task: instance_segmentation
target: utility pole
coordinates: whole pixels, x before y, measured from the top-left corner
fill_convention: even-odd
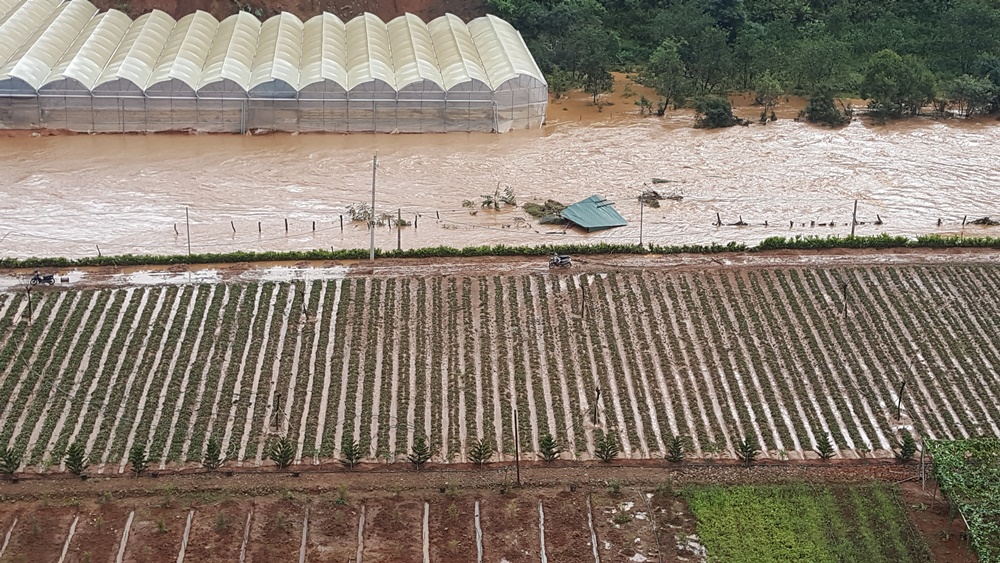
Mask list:
[[[376,172],[378,164],[377,163],[377,150],[373,157],[372,170],[372,197],[370,223],[370,260],[374,262],[375,256],[375,222]]]
[[[27,285],[26,292],[28,304],[28,312],[29,314],[28,319],[28,323],[30,327],[32,321],[33,315],[33,311],[31,297],[31,287]]]
[[[852,216],[851,235],[852,237],[855,236],[855,228],[857,224],[857,211],[858,201],[857,198],[854,202],[854,208]]]
[[[639,198],[640,212],[640,219],[639,242],[639,247],[643,246],[643,215],[644,215],[643,211],[644,207],[643,194],[641,193]]]
[[[188,255],[191,256],[191,245],[190,228],[189,213],[189,209],[186,205],[185,209],[186,225],[187,241],[187,245]]]

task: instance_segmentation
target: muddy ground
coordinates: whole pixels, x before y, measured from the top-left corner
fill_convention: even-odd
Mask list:
[[[434,561],[473,560],[481,548],[484,561],[540,561],[543,543],[539,503],[544,517],[544,547],[547,561],[587,561],[593,557],[592,537],[596,537],[601,561],[667,561],[698,561],[687,538],[696,532],[696,522],[676,490],[686,485],[710,483],[766,483],[804,481],[828,483],[901,482],[906,507],[938,562],[971,561],[960,522],[951,519],[932,482],[921,485],[918,465],[879,464],[782,464],[744,468],[730,464],[666,466],[662,462],[655,465],[566,465],[559,467],[528,465],[522,470],[523,487],[516,487],[514,471],[498,466],[477,469],[380,472],[377,467],[293,476],[283,472],[121,478],[95,477],[85,482],[62,477],[0,484],[0,535],[11,532],[0,561],[56,561],[65,549],[67,561],[112,561],[121,552],[123,561],[178,561],[183,546],[186,561],[297,561],[303,552],[307,561],[355,561],[360,550],[364,561]],[[477,540],[476,505],[478,501],[481,540]],[[72,537],[67,540],[74,518],[78,521]],[[366,520],[359,535],[362,511]]]

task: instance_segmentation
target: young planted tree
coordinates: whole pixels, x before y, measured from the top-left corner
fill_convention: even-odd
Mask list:
[[[419,468],[430,459],[431,455],[430,447],[427,445],[426,438],[422,435],[418,435],[414,437],[414,444],[410,455],[408,456],[409,460]]]
[[[84,447],[81,443],[75,443],[70,445],[66,452],[65,462],[67,470],[74,475],[80,475],[88,468],[88,462]]]
[[[913,459],[917,451],[917,445],[915,440],[911,434],[907,431],[903,431],[902,438],[896,445],[899,450],[896,454],[897,459],[902,463],[907,463]]]
[[[679,436],[668,437],[667,446],[667,452],[665,459],[674,463],[679,463],[683,461],[685,456],[683,438]]]
[[[8,478],[13,479],[23,460],[23,452],[15,450],[14,447],[11,447],[0,450],[0,473]]]
[[[491,444],[484,437],[473,444],[469,452],[469,458],[471,462],[480,466],[481,467],[491,459],[494,450]]]
[[[220,467],[224,461],[221,449],[221,444],[217,438],[211,436],[206,445],[206,451],[202,463],[203,467],[210,471],[214,471]]]
[[[553,461],[559,457],[561,452],[555,440],[551,434],[547,433],[541,437],[539,442],[540,452],[544,461],[549,462]]]
[[[595,440],[595,454],[597,458],[606,463],[613,461],[619,455],[619,447],[616,439],[614,435],[609,433],[607,434],[597,429]]]
[[[291,465],[294,460],[295,452],[295,445],[292,440],[287,437],[281,437],[272,441],[269,447],[267,456],[271,461],[275,462],[279,470],[285,469]]]
[[[766,123],[770,115],[774,114],[774,109],[782,92],[782,87],[779,81],[768,70],[759,78],[754,90],[755,99],[754,102],[762,106],[762,110],[760,120],[761,123]]]
[[[750,435],[737,443],[736,453],[739,459],[748,467],[753,463],[760,452],[759,445],[754,436]]]
[[[829,434],[827,433],[817,444],[815,450],[822,460],[829,460],[834,456],[835,450]]]
[[[139,443],[135,443],[131,449],[128,457],[128,461],[131,467],[132,472],[135,477],[139,477],[144,472],[148,469],[149,461],[150,461],[147,456],[145,444]]]
[[[346,440],[342,446],[341,452],[343,457],[341,463],[349,468],[353,468],[357,466],[362,456],[362,453],[360,445],[356,439],[351,438]]]

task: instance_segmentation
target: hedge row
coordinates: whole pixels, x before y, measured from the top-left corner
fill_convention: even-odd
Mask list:
[[[375,250],[378,258],[422,258],[500,256],[546,256],[554,253],[576,255],[601,254],[710,254],[726,252],[748,252],[789,249],[876,248],[928,248],[979,247],[1000,248],[1000,237],[964,237],[929,235],[912,238],[884,235],[875,236],[821,237],[771,237],[752,247],[734,241],[727,244],[663,246],[650,243],[645,246],[609,243],[525,246],[491,245],[457,248],[442,246],[393,251]],[[360,260],[369,258],[369,250],[365,249],[320,250],[270,252],[237,252],[217,254],[168,255],[135,255],[131,254],[73,259],[55,258],[0,259],[0,268],[60,268],[94,266],[128,266],[257,262],[265,261]]]

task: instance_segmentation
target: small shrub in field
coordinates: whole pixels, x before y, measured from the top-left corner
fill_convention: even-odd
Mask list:
[[[760,452],[759,446],[754,436],[748,436],[737,443],[736,453],[738,457],[746,466],[751,466]]]
[[[149,461],[150,461],[147,456],[145,444],[135,443],[131,449],[128,457],[128,461],[131,467],[132,472],[135,477],[139,477],[144,472],[148,469]]]
[[[473,444],[469,452],[469,457],[470,461],[477,465],[482,466],[491,459],[494,451],[492,446],[484,437]]]
[[[835,450],[829,434],[827,433],[817,444],[815,450],[822,460],[829,460],[834,456]]]
[[[595,441],[595,454],[597,458],[606,463],[613,461],[619,455],[619,448],[616,440],[613,434],[606,434],[598,429]]]
[[[342,446],[341,452],[343,457],[341,461],[342,464],[350,468],[357,466],[362,456],[360,445],[356,439],[351,438],[346,440]]]
[[[14,447],[9,447],[11,448],[0,449],[0,473],[10,478],[13,478],[21,464],[23,457],[23,452],[16,451]]]
[[[551,434],[547,433],[541,437],[539,442],[540,452],[544,461],[549,462],[553,461],[558,458],[561,452],[555,440]]]
[[[210,471],[213,471],[219,468],[223,462],[220,442],[216,437],[210,437],[206,445],[206,452],[202,463],[203,467]]]
[[[911,434],[907,431],[903,431],[902,438],[896,445],[899,450],[896,455],[897,459],[902,463],[907,463],[913,459],[917,451],[917,445],[915,440]]]
[[[674,436],[669,438],[668,437],[667,448],[667,452],[665,459],[674,463],[679,463],[683,461],[685,456],[683,438],[680,436]]]
[[[267,458],[276,463],[278,469],[284,469],[291,465],[294,460],[295,450],[295,445],[292,440],[286,437],[281,437],[271,442],[268,452]]]
[[[83,445],[79,443],[74,443],[67,448],[65,463],[68,471],[75,475],[80,475],[87,469],[88,463]]]
[[[409,460],[419,468],[430,459],[431,455],[430,448],[426,442],[426,438],[422,435],[418,435],[414,437],[414,444],[410,455],[408,456]]]

